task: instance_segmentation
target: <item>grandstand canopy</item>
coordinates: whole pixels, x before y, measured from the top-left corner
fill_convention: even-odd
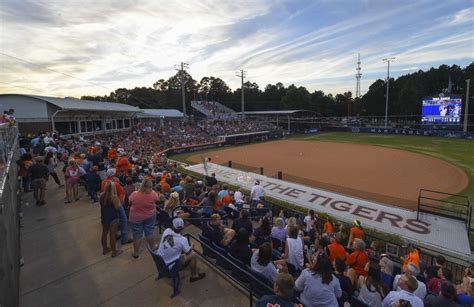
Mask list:
[[[13,109],[15,117],[19,124],[20,132],[26,133],[42,131],[57,130],[64,134],[96,133],[103,132],[109,132],[130,129],[132,124],[132,117],[137,114],[143,111],[136,107],[126,104],[97,101],[83,100],[72,98],[64,98],[17,94],[0,94],[0,112]]]
[[[140,109],[144,112],[136,115],[139,118],[156,118],[154,117],[162,118],[160,117],[169,118],[181,118],[183,117],[183,113],[178,110],[174,109]]]

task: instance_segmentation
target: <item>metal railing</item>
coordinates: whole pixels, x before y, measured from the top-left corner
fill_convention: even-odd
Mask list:
[[[249,300],[249,306],[254,306],[254,298],[259,298],[259,294],[255,288],[263,289],[265,292],[273,294],[274,293],[273,289],[259,279],[259,278],[232,261],[227,255],[223,254],[211,245],[210,245],[191,234],[189,233],[185,234],[189,242],[190,240],[194,241],[200,244],[203,250],[200,251],[194,247],[194,252],[198,254],[204,261],[213,267],[218,269],[218,272],[237,284],[243,289],[246,290]],[[204,249],[210,250],[218,257],[225,262],[225,268],[219,266],[206,255],[204,253]],[[239,277],[237,278],[237,273]]]
[[[472,206],[469,196],[460,195],[425,189],[420,189],[418,198],[417,215],[417,220],[421,219],[420,213],[427,213],[431,214],[459,220],[465,223],[468,236],[470,236],[472,217]]]
[[[19,212],[20,208],[17,162],[19,153],[18,146],[18,130],[14,127],[10,127],[0,126],[0,165],[1,169],[0,176],[0,306],[17,306],[19,303],[19,278],[20,256],[20,237]]]

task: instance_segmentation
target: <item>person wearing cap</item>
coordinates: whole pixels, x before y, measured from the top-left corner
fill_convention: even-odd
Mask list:
[[[119,158],[117,161],[116,166],[116,176],[122,172],[120,171],[125,171],[125,175],[128,176],[132,166],[130,163],[126,152],[122,149],[123,150],[118,150]]]
[[[350,233],[347,248],[351,248],[353,244],[355,239],[359,239],[364,240],[365,234],[361,226],[361,222],[359,220],[355,219],[354,218],[352,225],[354,226],[350,229]]]
[[[125,191],[119,181],[115,176],[116,171],[112,168],[107,170],[106,174],[106,178],[102,181],[101,186],[101,190],[102,194],[105,190],[105,187],[108,182],[112,182],[115,186],[119,200],[120,200],[120,205],[118,209],[120,220],[120,236],[122,245],[127,244],[132,242],[132,240],[128,238],[128,220],[123,205],[125,201]]]
[[[132,255],[134,258],[138,258],[139,254],[139,249],[143,233],[145,234],[145,238],[149,246],[154,246],[155,243],[154,238],[154,231],[156,220],[156,203],[158,199],[158,195],[152,190],[153,184],[151,180],[145,179],[141,184],[139,190],[132,193],[129,197],[130,210],[129,215],[129,220],[132,224],[133,236],[133,243],[134,251]]]
[[[412,276],[416,279],[418,286],[416,290],[413,293],[421,299],[423,300],[426,296],[427,292],[427,288],[425,284],[417,279],[415,278],[417,277],[419,273],[419,269],[415,264],[409,263],[406,267],[404,275],[408,276]],[[393,283],[393,289],[401,290],[398,286],[398,282],[399,278],[403,275],[399,274],[395,276]]]
[[[261,185],[259,180],[256,180],[254,185],[251,190],[250,198],[252,203],[252,205],[256,206],[257,204],[261,202],[262,197],[266,196],[265,195],[265,191]]]
[[[36,201],[36,205],[41,206],[45,204],[46,182],[47,182],[49,175],[49,170],[47,166],[43,162],[43,157],[39,156],[35,158],[35,163],[28,168],[28,173],[31,179],[31,184],[33,191],[34,197]]]
[[[407,255],[405,256],[400,257],[400,258],[403,262],[403,266],[402,270],[405,271],[408,264],[411,263],[415,265],[419,268],[420,268],[420,257],[419,252],[415,245],[411,243],[407,245]]]
[[[446,280],[448,281],[452,281],[453,275],[451,271],[449,269],[445,268],[440,268],[438,271],[438,276],[430,280],[427,285],[428,291],[437,295],[441,292],[440,291],[441,283]]]
[[[370,261],[365,250],[366,249],[366,245],[364,241],[360,239],[355,239],[354,244],[354,250],[348,257],[346,261],[347,264],[350,268],[347,274],[351,279],[354,285],[360,276],[367,276],[367,272],[365,269],[366,264]]]
[[[190,282],[194,282],[204,278],[206,273],[199,273],[197,265],[197,258],[194,252],[193,253],[194,244],[189,245],[188,240],[180,234],[184,228],[184,221],[180,218],[175,218],[172,223],[172,228],[167,228],[162,235],[159,246],[156,253],[163,258],[163,260],[168,267],[174,262],[179,260],[181,267],[189,263],[191,272]]]
[[[422,300],[417,296],[413,292],[417,289],[418,285],[416,279],[412,276],[408,276],[402,275],[397,283],[401,290],[399,291],[392,291],[386,296],[382,302],[382,307],[392,307],[397,301],[402,300],[409,301],[412,307],[423,307],[424,305]]]
[[[235,231],[226,227],[225,225],[221,223],[220,215],[216,213],[211,215],[210,220],[203,226],[202,233],[203,236],[211,240],[211,241],[224,247],[229,246],[233,239],[235,235]]]

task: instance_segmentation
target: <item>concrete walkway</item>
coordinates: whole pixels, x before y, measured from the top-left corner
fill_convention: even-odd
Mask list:
[[[132,244],[126,245],[122,248],[124,252],[116,258],[111,258],[110,254],[103,257],[100,241],[101,228],[100,219],[100,207],[88,201],[85,192],[81,190],[81,200],[70,204],[63,204],[65,188],[58,188],[51,180],[48,184],[47,205],[38,208],[34,203],[32,193],[23,196],[22,244],[22,252],[25,262],[20,274],[20,306],[194,306],[248,306],[248,298],[228,281],[200,260],[198,265],[207,275],[205,279],[192,284],[189,283],[189,269],[181,273],[182,286],[180,295],[173,299],[168,298],[172,291],[171,279],[155,280],[156,268],[143,243],[139,259],[132,259]],[[197,229],[193,227],[188,227],[184,230],[194,233]],[[157,239],[160,238],[156,230]]]

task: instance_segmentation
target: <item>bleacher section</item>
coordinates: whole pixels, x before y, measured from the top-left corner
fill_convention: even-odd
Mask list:
[[[191,101],[191,106],[196,110],[205,116],[210,120],[234,120],[238,118],[238,114],[233,110],[229,108],[218,102],[212,101],[196,101]]]

